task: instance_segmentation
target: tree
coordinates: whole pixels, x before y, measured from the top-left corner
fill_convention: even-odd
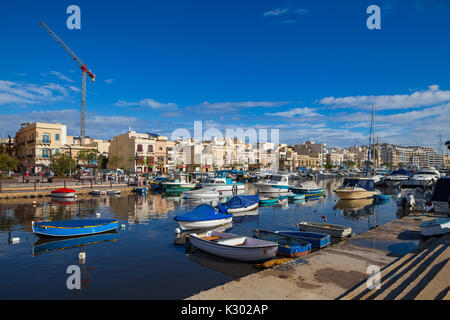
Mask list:
[[[56,171],[57,176],[65,176],[65,174],[75,171],[77,163],[76,162],[69,154],[65,154],[63,153],[51,157],[50,162],[50,167],[55,173]]]
[[[356,164],[356,162],[352,160],[348,160],[347,163],[347,167],[351,168],[355,166]]]
[[[87,149],[89,150],[84,150],[80,151],[77,157],[77,160],[86,164],[95,163],[99,163],[99,151],[95,149]]]
[[[327,163],[324,167],[325,169],[330,170],[333,168],[333,167],[334,166],[329,163]]]
[[[6,172],[9,174],[10,171],[12,171],[16,170],[19,162],[20,161],[16,158],[12,157],[7,154],[2,154],[4,153],[0,154],[0,172]]]
[[[396,165],[400,168],[402,168],[406,165],[404,163],[400,162]]]

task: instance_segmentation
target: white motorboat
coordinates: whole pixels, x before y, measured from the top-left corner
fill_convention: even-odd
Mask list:
[[[430,191],[425,189],[421,187],[411,188],[407,188],[402,186],[400,190],[397,194],[397,203],[398,207],[405,209],[409,209],[415,211],[426,211],[430,200],[431,199],[431,195]]]
[[[232,182],[229,178],[214,177],[212,178],[208,178],[203,182],[200,183],[201,188],[204,189],[220,192],[226,192],[241,191],[245,190],[245,185],[242,183],[236,183]]]
[[[276,174],[271,176],[270,180],[254,183],[255,188],[257,189],[259,193],[285,193],[289,192],[289,188],[293,186],[289,186],[288,176],[286,175],[282,175]]]
[[[202,199],[216,199],[220,197],[220,193],[216,191],[201,188],[195,190],[184,192],[184,196],[186,200],[195,199],[197,200]]]
[[[278,244],[273,242],[254,238],[227,233],[213,231],[209,231],[203,234],[198,234],[194,233],[189,236],[189,240],[191,245],[201,250],[221,257],[242,261],[253,262],[273,259],[277,253],[278,248]]]
[[[421,169],[418,171],[410,178],[401,182],[401,185],[405,187],[430,187],[440,178],[440,174],[438,170],[437,170],[433,167],[429,167],[431,168],[425,168]]]
[[[413,172],[405,170],[406,169],[400,169],[393,172],[389,175],[383,178],[385,186],[390,187],[390,188],[399,186],[402,182],[409,179],[413,174]]]

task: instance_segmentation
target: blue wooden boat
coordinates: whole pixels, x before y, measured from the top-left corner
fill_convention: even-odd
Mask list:
[[[330,243],[330,235],[326,234],[318,233],[314,232],[296,231],[275,231],[275,233],[278,233],[292,237],[311,243],[312,247],[317,248],[322,248],[328,246]]]
[[[88,245],[101,243],[103,242],[118,241],[118,236],[117,232],[113,231],[105,233],[79,237],[72,237],[60,239],[61,238],[39,238],[34,244],[32,250],[32,254],[33,256],[53,251],[70,249]]]
[[[34,233],[40,236],[57,237],[69,237],[82,236],[96,234],[105,232],[117,229],[119,221],[115,219],[83,219],[79,220],[70,220],[52,221],[36,222],[32,221],[32,229]]]
[[[255,229],[254,232],[255,237],[264,240],[278,243],[278,255],[285,256],[295,258],[311,253],[311,243],[304,241],[300,239],[279,233],[263,230]]]

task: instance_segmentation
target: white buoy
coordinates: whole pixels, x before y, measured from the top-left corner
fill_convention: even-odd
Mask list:
[[[15,244],[20,242],[20,238],[18,237],[14,237],[10,239],[10,243]]]
[[[121,228],[124,229],[126,228],[126,225],[125,224],[121,224]]]
[[[181,232],[180,228],[176,228],[175,230],[175,234],[180,234]]]
[[[99,217],[102,215],[100,213],[96,213],[96,216]]]

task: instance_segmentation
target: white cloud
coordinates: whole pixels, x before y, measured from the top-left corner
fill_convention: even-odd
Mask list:
[[[322,116],[316,112],[315,109],[305,107],[303,108],[295,108],[287,111],[275,113],[265,113],[266,116],[272,116],[287,117],[289,118],[297,116],[307,117]]]
[[[68,97],[68,92],[67,88],[61,85],[53,83],[47,83],[44,85],[40,85],[0,80],[0,104],[35,104],[43,102],[50,102],[63,100]]]
[[[340,98],[331,97],[327,97],[318,101],[320,104],[332,106],[338,108],[353,108],[370,109],[374,103],[376,110],[404,109],[409,108],[416,108],[433,105],[445,102],[450,102],[450,91],[440,91],[438,85],[430,85],[426,91],[416,91],[411,94],[401,95],[358,96],[338,97]]]
[[[303,15],[308,13],[309,12],[307,9],[301,8],[296,8],[292,9],[288,7],[283,7],[285,8],[278,8],[268,11],[264,13],[263,14],[264,17],[271,16],[279,16],[287,14],[294,14]]]
[[[166,108],[172,109],[177,108],[177,104],[171,102],[167,103],[162,103],[157,101],[153,99],[141,99],[140,101],[136,102],[129,102],[122,100],[117,101],[114,105],[120,107],[137,106],[150,107],[154,109],[168,109]]]
[[[105,83],[110,84],[111,84],[116,80],[113,78],[109,78],[111,79],[107,79],[106,78]]]
[[[49,71],[49,74],[51,74],[57,77],[62,80],[69,82],[75,82],[72,79],[61,73],[56,71]]]

